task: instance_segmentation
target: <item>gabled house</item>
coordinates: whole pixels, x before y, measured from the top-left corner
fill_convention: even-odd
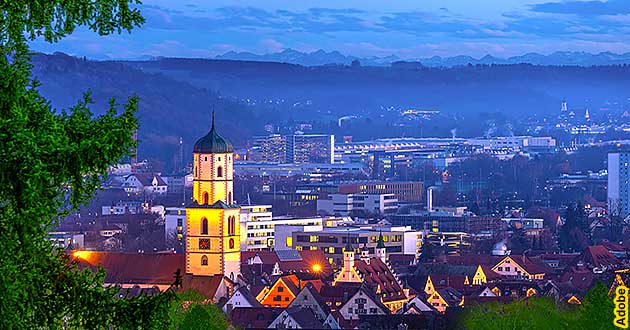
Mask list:
[[[618,269],[623,265],[617,257],[615,257],[606,247],[599,245],[597,246],[588,246],[573,262],[573,266],[584,267],[596,273],[601,273]]]
[[[288,308],[298,307],[302,309],[310,308],[320,321],[326,320],[325,319],[330,312],[330,310],[315,287],[312,283],[307,283],[289,305]]]
[[[536,262],[526,256],[510,256],[506,256],[491,269],[493,271],[502,277],[506,278],[539,280],[543,280],[548,267],[543,262]]]
[[[309,274],[323,278],[327,277],[332,274],[332,267],[321,250],[304,251],[288,250],[281,250],[277,251],[245,251],[241,252],[241,273],[250,283],[259,282],[263,279],[269,276],[276,276],[290,274]]]
[[[339,308],[344,304],[359,290],[360,284],[352,284],[348,285],[324,286],[320,289],[320,295],[325,303],[330,309],[333,312],[338,311]]]
[[[131,174],[125,177],[123,184],[123,189],[128,193],[139,194],[144,193],[148,194],[165,195],[168,189],[167,184],[159,174],[145,173],[134,173],[136,174]]]
[[[342,329],[342,328],[337,319],[333,314],[334,313],[329,313],[323,323],[322,326],[323,329]]]
[[[487,283],[492,282],[500,278],[500,275],[493,271],[491,266],[483,265],[479,265],[472,279],[472,285],[482,285]]]
[[[459,291],[467,290],[470,286],[470,282],[468,276],[464,275],[437,274],[432,274],[427,276],[427,278],[424,289],[424,292],[427,296],[431,296],[434,292],[440,289],[448,288],[452,288]]]
[[[249,291],[246,287],[239,287],[234,293],[228,300],[223,307],[224,312],[229,315],[232,309],[236,308],[257,307],[263,307],[260,303]]]
[[[541,295],[544,290],[537,282],[526,280],[503,280],[492,284],[492,288],[491,290],[495,295],[503,297],[524,298],[533,296],[537,295]]]
[[[268,327],[270,329],[321,329],[323,322],[317,318],[311,309],[307,308],[303,309],[299,307],[286,308]]]
[[[419,296],[416,296],[407,303],[404,308],[398,311],[398,314],[414,314],[433,313],[437,313],[437,310],[428,302],[424,299]]]
[[[402,308],[409,298],[409,289],[404,287],[387,262],[384,244],[382,241],[382,236],[379,236],[379,243],[376,249],[377,258],[370,258],[364,255],[361,259],[355,261],[354,248],[348,243],[344,250],[344,265],[335,278],[333,285],[353,283],[366,283],[375,290],[374,294],[378,297],[381,302],[393,313]]]
[[[296,275],[291,275],[278,277],[266,293],[261,297],[259,301],[264,307],[275,307],[286,308],[295,298],[298,294],[300,290],[298,286],[299,284]]]
[[[379,298],[375,296],[372,289],[365,284],[363,284],[356,293],[352,296],[339,308],[339,312],[345,320],[358,320],[361,315],[383,315],[390,314],[390,310],[382,303]]]
[[[279,316],[283,309],[277,308],[255,307],[245,307],[243,308],[234,308],[228,315],[228,319],[232,325],[244,329],[265,329]]]
[[[451,307],[462,306],[464,302],[464,296],[459,292],[453,288],[447,287],[448,288],[439,289],[435,291],[429,296],[427,300],[437,311],[441,313],[445,313],[447,308]]]

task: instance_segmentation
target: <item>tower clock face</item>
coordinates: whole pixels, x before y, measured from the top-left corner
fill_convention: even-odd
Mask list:
[[[234,248],[234,240],[235,239],[231,238],[229,240],[229,248],[232,249]]]

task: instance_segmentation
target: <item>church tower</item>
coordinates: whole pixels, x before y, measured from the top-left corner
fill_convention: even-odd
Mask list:
[[[195,143],[193,151],[193,202],[186,207],[186,274],[208,276],[222,274],[233,280],[240,272],[240,228],[239,224],[240,208],[233,200],[233,147],[231,143],[219,135],[216,129],[213,112],[211,130]]]
[[[381,259],[381,261],[385,262],[387,261],[386,248],[382,234],[382,232],[379,232],[379,235],[375,252],[377,258]]]

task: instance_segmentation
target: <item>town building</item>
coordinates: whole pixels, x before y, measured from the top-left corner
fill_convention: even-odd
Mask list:
[[[258,205],[256,206],[246,206],[242,207],[241,220],[240,224],[241,228],[241,251],[254,251],[273,250],[275,246],[275,241],[274,228],[279,225],[291,225],[322,226],[323,218],[319,217],[306,217],[308,218],[285,216],[273,217],[271,211],[271,205]]]
[[[418,238],[422,236],[422,232],[413,231],[408,227],[373,227],[365,226],[363,227],[327,227],[320,231],[303,232],[293,232],[291,241],[294,248],[298,250],[321,250],[331,264],[340,265],[343,263],[343,249],[349,242],[358,249],[366,249],[370,256],[376,256],[377,244],[381,234],[388,254],[407,254],[416,255],[418,252]]]
[[[271,135],[254,137],[253,148],[256,149],[259,155],[259,161],[266,163],[286,163],[287,155],[287,137],[277,134],[273,134]]]
[[[125,177],[123,184],[124,190],[128,193],[137,194],[160,195],[164,195],[167,193],[168,189],[167,183],[165,182],[159,174],[147,173],[134,173],[136,174],[131,174]]]
[[[184,242],[186,231],[186,209],[183,207],[167,207],[165,217],[165,236],[167,240],[171,238],[175,238],[180,241]]]
[[[398,209],[398,201],[394,194],[329,194],[326,199],[317,199],[317,210],[318,214],[331,215],[346,216],[350,215],[355,216],[386,215],[396,213]]]
[[[287,149],[287,162],[299,164],[304,163],[334,163],[334,140],[335,142],[334,135],[316,134],[294,134],[286,137]]]
[[[630,153],[608,153],[608,185],[607,192],[609,213],[615,215],[619,215],[623,218],[627,217],[630,213]]]

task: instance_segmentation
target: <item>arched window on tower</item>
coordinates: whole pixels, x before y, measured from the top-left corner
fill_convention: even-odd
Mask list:
[[[203,235],[207,235],[208,233],[208,220],[205,218],[204,217],[201,221],[201,234]]]
[[[207,192],[204,192],[202,196],[202,205],[208,205],[209,201],[209,196]]]
[[[198,171],[197,166],[195,166],[194,171],[194,177],[196,178],[198,175]]]
[[[228,192],[228,196],[227,203],[229,204],[233,204],[232,197],[232,192]]]
[[[217,177],[221,178],[222,176],[223,178],[223,170],[222,166],[219,166],[217,169]]]
[[[207,266],[208,264],[208,259],[206,255],[203,255],[201,259],[201,265],[203,266]]]
[[[232,216],[228,217],[228,235],[231,236],[235,234],[235,216]]]

